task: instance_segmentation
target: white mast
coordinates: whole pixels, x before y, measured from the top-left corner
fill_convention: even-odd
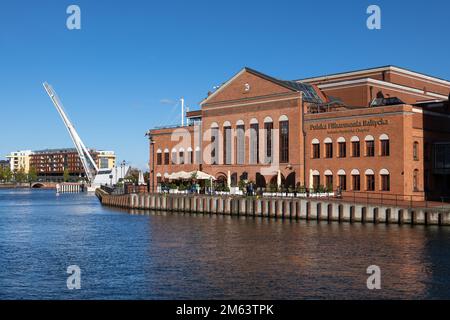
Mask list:
[[[179,100],[181,100],[181,125],[184,126],[184,99],[183,97]]]
[[[97,166],[89,152],[80,138],[74,127],[65,113],[61,102],[56,93],[53,89],[48,83],[44,82],[43,85],[47,93],[51,99],[62,119],[65,125],[74,144],[79,156],[89,182],[93,182],[95,176],[99,170]]]

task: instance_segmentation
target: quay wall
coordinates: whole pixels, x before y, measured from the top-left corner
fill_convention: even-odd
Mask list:
[[[423,225],[439,225],[446,226],[450,225],[450,209],[444,210],[440,208],[414,208],[398,206],[384,205],[361,204],[330,199],[292,198],[252,198],[225,196],[156,194],[151,193],[136,194],[112,195],[98,188],[95,193],[103,205],[135,210],[148,210],[193,213],[230,215],[262,217],[285,219],[297,219],[327,221],[371,223],[406,224]]]

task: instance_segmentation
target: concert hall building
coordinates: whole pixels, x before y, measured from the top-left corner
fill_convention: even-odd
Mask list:
[[[173,172],[200,170],[214,176],[218,181],[230,182],[234,187],[241,180],[253,181],[259,189],[281,182],[283,187],[326,188],[367,195],[394,194],[421,200],[437,199],[450,195],[450,112],[449,102],[450,81],[393,66],[375,68],[289,81],[278,79],[245,67],[203,100],[199,110],[187,112],[187,124],[183,126],[151,129],[148,133],[150,140],[150,187],[152,191]]]

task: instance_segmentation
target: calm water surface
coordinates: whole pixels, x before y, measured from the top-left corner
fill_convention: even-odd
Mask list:
[[[292,299],[328,299],[397,298],[401,299],[424,298],[450,298],[450,228],[385,225],[324,223],[199,215],[159,213],[134,214],[101,206],[95,196],[84,194],[67,194],[56,197],[54,190],[0,190],[0,299]],[[377,264],[381,269],[382,290],[369,291],[366,287],[366,267]],[[68,290],[66,269],[69,265],[78,265],[81,269],[81,290]]]

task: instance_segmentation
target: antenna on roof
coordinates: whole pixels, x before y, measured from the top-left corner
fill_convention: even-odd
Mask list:
[[[184,99],[183,97],[179,100],[181,100],[181,126],[184,126]]]

